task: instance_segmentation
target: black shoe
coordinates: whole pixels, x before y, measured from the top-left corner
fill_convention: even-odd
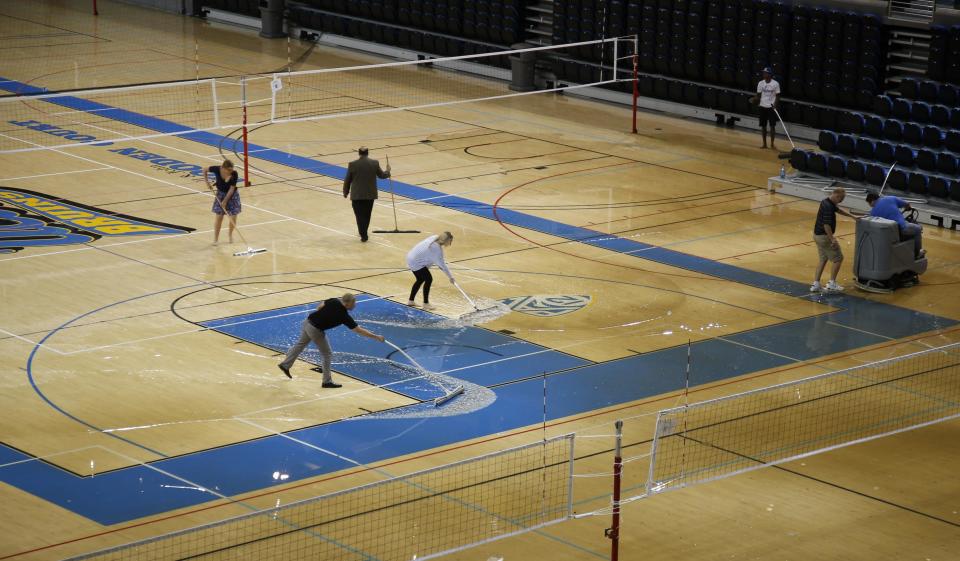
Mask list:
[[[367,242],[368,240],[368,236],[361,236],[361,242]]]
[[[342,386],[343,385],[332,382],[324,382],[322,385],[323,388],[341,388]]]
[[[278,367],[288,378],[292,379],[289,368],[284,366],[283,364],[279,364]]]

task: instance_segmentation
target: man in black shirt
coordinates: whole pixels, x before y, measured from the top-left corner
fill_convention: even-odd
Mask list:
[[[838,241],[835,235],[836,231],[836,213],[855,219],[858,217],[838,207],[845,197],[845,189],[838,187],[832,191],[831,195],[821,201],[815,223],[813,237],[818,249],[819,259],[814,281],[810,288],[810,292],[840,292],[844,288],[835,281],[843,260],[843,255]],[[825,287],[821,287],[820,280],[827,261],[832,263],[830,279]]]
[[[325,331],[341,325],[345,325],[357,334],[383,342],[386,338],[368,331],[357,325],[348,312],[356,307],[356,297],[350,293],[346,293],[340,298],[331,298],[321,302],[316,311],[310,314],[303,322],[299,339],[289,350],[284,361],[277,365],[287,377],[291,378],[290,369],[297,358],[312,340],[321,352],[323,362],[322,369],[323,379],[322,388],[341,388],[341,384],[334,383],[332,379],[331,366],[332,351],[326,338]]]

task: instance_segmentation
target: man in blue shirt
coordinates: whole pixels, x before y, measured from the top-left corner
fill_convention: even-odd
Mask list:
[[[918,224],[910,223],[905,220],[901,209],[911,210],[910,204],[895,196],[881,196],[876,193],[869,193],[866,197],[866,201],[871,207],[871,216],[884,218],[898,223],[902,240],[914,239],[915,259],[922,258],[926,253],[922,248],[922,227]]]

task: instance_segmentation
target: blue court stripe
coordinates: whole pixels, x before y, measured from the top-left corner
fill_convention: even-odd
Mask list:
[[[587,228],[568,225],[552,220],[504,208],[496,208],[496,215],[492,205],[398,181],[392,181],[393,192],[401,196],[480,217],[590,245],[619,253],[643,252],[640,258],[794,296],[806,294],[806,285],[778,277],[643,243]],[[172,134],[204,144],[217,147],[231,138],[208,132],[189,132],[191,128],[167,120],[138,113],[71,96],[60,96],[43,100],[79,111],[95,112],[99,115],[161,133]],[[345,168],[255,144],[249,144],[249,150],[255,152],[256,158],[308,172],[343,180],[346,174]],[[31,94],[46,93],[44,89],[0,78],[0,89]],[[384,180],[378,180],[378,188],[389,192],[391,186]]]

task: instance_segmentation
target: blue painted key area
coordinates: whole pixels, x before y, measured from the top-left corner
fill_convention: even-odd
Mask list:
[[[162,460],[90,477],[70,473],[9,447],[0,444],[0,480],[105,525],[113,524],[274,486],[273,472],[288,474],[284,484],[331,473],[353,466],[341,456],[366,464],[532,425],[543,421],[543,373],[547,373],[548,421],[682,389],[687,348],[676,347],[597,364],[481,328],[442,329],[434,326],[403,326],[432,320],[435,316],[387,301],[364,296],[353,314],[359,323],[385,321],[370,326],[404,349],[426,368],[492,388],[498,398],[490,406],[465,416],[430,418],[354,418]],[[824,301],[839,311],[692,344],[692,360],[695,367],[689,383],[697,385],[858,348],[909,335],[955,325],[957,321],[846,295],[827,296]],[[796,297],[808,297],[806,284],[511,210],[503,209],[397,181],[391,183],[397,195],[617,252]],[[363,363],[350,359],[358,355],[406,362],[390,347],[360,337],[341,327],[328,333],[335,353],[335,370],[378,386],[399,381],[390,389],[416,399],[435,398],[437,389],[403,381],[403,368],[378,361]],[[208,321],[208,327],[283,353],[298,335],[300,324],[316,303]],[[45,101],[161,132],[184,132],[178,136],[213,147],[230,140],[212,133],[188,132],[184,125],[68,96]],[[343,178],[344,168],[252,144],[249,149],[257,158],[308,172]],[[23,94],[43,93],[42,89],[11,81],[1,81],[0,88]],[[312,347],[300,358],[319,365],[317,353]],[[432,408],[433,404],[423,403],[406,407],[409,412]],[[82,423],[83,411],[61,411]],[[44,400],[42,387],[34,386]],[[57,336],[54,330],[43,341]]]
[[[475,327],[441,328],[428,326],[445,318],[391,301],[359,294],[358,306],[352,316],[362,325],[366,325],[406,352],[417,363],[430,372],[450,373],[453,377],[487,387],[588,364],[586,360],[488,330]],[[386,361],[351,361],[349,357],[383,357],[404,364],[413,366],[407,358],[387,344],[356,335],[343,327],[326,331],[328,342],[343,360],[335,363],[334,370],[374,385],[389,385],[390,390],[418,400],[431,400],[444,394],[436,388],[418,381],[405,381],[413,369],[392,366]],[[308,313],[316,309],[318,302],[221,319],[201,324],[226,334],[285,354],[299,335],[301,324]],[[320,354],[312,343],[299,358],[317,366],[321,364]]]

